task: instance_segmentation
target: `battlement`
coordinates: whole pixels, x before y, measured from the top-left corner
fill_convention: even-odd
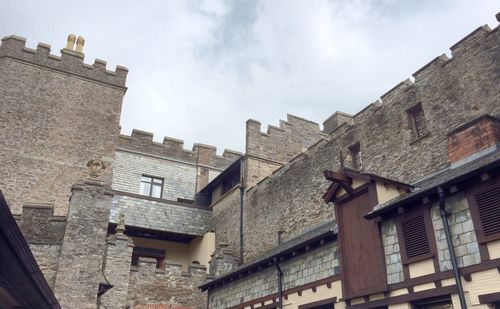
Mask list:
[[[261,122],[251,119],[246,122],[246,152],[248,155],[281,163],[286,163],[316,142],[324,136],[320,129],[319,124],[309,120],[292,115],[287,114],[287,120],[279,120],[279,126],[268,125],[266,133],[261,132]]]
[[[350,128],[364,122],[367,118],[371,117],[382,107],[392,104],[399,104],[402,99],[409,96],[415,96],[415,93],[423,91],[418,89],[422,84],[426,84],[430,80],[435,79],[446,80],[450,81],[456,78],[452,63],[466,62],[469,57],[476,51],[483,50],[490,47],[495,44],[495,40],[498,40],[500,35],[498,30],[498,26],[492,30],[487,24],[478,28],[450,47],[451,57],[443,54],[435,58],[414,72],[411,77],[401,82],[382,95],[378,100],[364,108],[353,116],[342,112],[336,112],[324,121],[324,133],[332,135],[341,134]],[[496,19],[500,19],[499,13]],[[490,62],[494,59],[486,59]],[[465,72],[460,73],[465,75]]]
[[[15,216],[17,222],[28,244],[36,244],[61,245],[63,239],[66,226],[66,216],[54,216],[54,206],[51,204],[24,204],[22,210],[22,214]]]
[[[67,48],[61,49],[61,56],[50,54],[51,50],[51,46],[43,43],[39,43],[36,49],[26,48],[26,39],[13,35],[2,38],[0,48],[0,59],[6,57],[30,63],[51,69],[75,75],[119,87],[125,87],[126,79],[128,72],[128,68],[121,66],[117,66],[115,71],[110,71],[106,69],[106,62],[96,58],[94,64],[90,65],[83,62],[84,58],[84,53]]]
[[[222,157],[216,154],[217,148],[214,146],[197,143],[194,144],[192,150],[184,149],[184,141],[174,138],[168,137],[164,137],[163,142],[159,143],[153,141],[154,133],[133,129],[131,136],[121,135],[118,142],[118,147],[143,153],[175,159],[187,162],[194,164],[198,164],[223,169],[244,154],[237,151],[224,149]]]
[[[128,285],[127,302],[132,308],[142,304],[155,302],[159,303],[182,304],[190,308],[204,308],[206,305],[206,295],[199,290],[198,286],[204,283],[209,279],[213,279],[206,272],[206,267],[202,265],[192,264],[189,267],[187,272],[182,271],[181,264],[174,262],[166,261],[164,266],[157,268],[157,260],[153,258],[139,257],[138,266],[130,269]]]
[[[142,256],[138,258],[138,266],[131,266],[131,272],[138,272],[146,275],[148,274],[153,275],[156,277],[161,277],[161,274],[165,274],[165,279],[170,277],[170,280],[173,276],[182,277],[195,277],[201,280],[207,280],[207,270],[206,266],[198,264],[192,264],[188,266],[188,271],[182,271],[182,263],[174,261],[166,261],[159,267],[157,259],[148,257],[142,257]]]

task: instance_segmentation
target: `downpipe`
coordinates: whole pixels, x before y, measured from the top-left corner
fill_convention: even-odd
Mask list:
[[[445,208],[445,199],[444,192],[441,186],[437,187],[437,191],[439,198],[439,208],[441,219],[443,224],[448,246],[448,248],[452,265],[459,296],[461,307],[463,309],[467,309],[467,305],[465,299],[464,292],[459,271],[457,260],[454,250],[452,240],[451,233],[447,218],[448,218],[448,214]]]
[[[283,292],[282,281],[283,273],[278,261],[278,257],[274,257],[274,264],[276,268],[278,277],[278,308],[281,309],[283,308],[282,300],[283,298]]]

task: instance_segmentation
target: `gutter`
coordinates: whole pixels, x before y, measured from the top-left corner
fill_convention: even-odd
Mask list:
[[[463,309],[467,309],[467,305],[465,299],[463,287],[461,281],[456,255],[455,254],[451,236],[451,233],[447,218],[449,214],[448,213],[445,208],[445,198],[443,189],[440,185],[437,189],[437,192],[439,196],[439,207],[441,219],[443,223],[446,238],[454,275],[459,296],[461,307]]]

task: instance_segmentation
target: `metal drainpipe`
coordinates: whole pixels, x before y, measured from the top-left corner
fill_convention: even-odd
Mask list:
[[[243,213],[244,193],[244,189],[242,181],[240,184],[240,250],[239,263],[240,265],[243,264]]]
[[[461,307],[463,309],[467,309],[467,305],[465,299],[463,288],[459,272],[458,265],[452,241],[450,229],[447,218],[448,214],[445,208],[445,200],[444,191],[440,185],[437,190],[439,197],[439,206],[440,214],[443,224],[448,246],[448,248],[452,264],[453,270],[454,275],[458,291]]]
[[[278,259],[275,255],[274,259],[274,263],[277,271],[278,279],[278,308],[281,309],[283,308],[282,302],[283,296],[282,283],[282,279],[283,273],[278,261]]]

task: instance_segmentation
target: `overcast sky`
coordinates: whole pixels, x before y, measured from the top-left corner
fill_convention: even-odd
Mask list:
[[[311,0],[225,1],[221,0],[189,1],[46,1],[0,0],[0,36],[15,35],[26,37],[28,47],[34,47],[40,42],[52,44],[52,53],[59,55],[69,32],[86,38],[84,50],[86,63],[92,64],[95,58],[106,60],[111,71],[118,64],[130,68],[121,119],[122,133],[129,134],[133,128],[154,132],[156,142],[168,136],[185,140],[185,148],[192,148],[193,141],[218,146],[218,153],[227,148],[244,151],[245,121],[250,118],[261,121],[265,130],[267,124],[277,125],[289,113],[321,123],[336,110],[354,114],[434,58],[443,53],[450,55],[448,47],[481,25],[497,26],[494,14],[500,11],[500,0],[443,0],[393,1]]]

